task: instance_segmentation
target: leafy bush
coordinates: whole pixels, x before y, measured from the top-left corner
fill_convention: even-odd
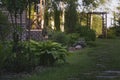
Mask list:
[[[120,26],[116,26],[116,36],[120,36]]]
[[[28,71],[28,72],[32,70],[32,66],[31,65],[27,54],[21,54],[23,53],[19,54],[12,53],[6,60],[5,65],[5,69],[8,71],[13,72],[17,72],[18,73],[19,72]]]
[[[67,37],[65,33],[63,32],[58,32],[56,31],[55,33],[54,31],[49,39],[54,41],[65,45],[67,42]]]
[[[67,51],[65,47],[61,46],[61,44],[55,42],[49,41],[43,42],[37,43],[39,42],[32,41],[32,44],[35,46],[32,48],[31,49],[39,59],[39,64],[42,65],[46,65],[44,66],[49,65],[47,66],[52,65],[53,65],[56,61],[61,60],[65,62],[65,58],[67,54]]]
[[[80,37],[84,37],[86,41],[95,41],[96,40],[96,36],[95,31],[86,26],[87,27],[82,27],[82,26],[78,28],[77,31],[79,34],[80,32]]]
[[[70,45],[74,44],[79,38],[80,37],[78,33],[70,33],[72,34],[68,34],[67,37],[67,44]]]
[[[0,40],[2,41],[8,36],[11,31],[10,32],[11,29],[9,25],[9,23],[7,18],[0,10]]]
[[[4,67],[5,61],[11,52],[11,47],[8,45],[4,44],[4,46],[1,42],[0,44],[0,72]]]
[[[117,24],[114,28],[116,29],[116,36],[119,36],[120,38],[120,17],[118,17]]]
[[[11,48],[9,55],[5,56],[7,57],[5,60],[4,67],[7,71],[14,72],[20,72],[27,71],[31,71],[33,67],[33,63],[32,65],[31,60],[30,53],[29,53],[27,48],[29,47],[25,44],[28,44],[24,42],[20,43],[17,45],[17,51],[13,52],[12,47],[11,45]],[[12,44],[8,44],[10,45]]]

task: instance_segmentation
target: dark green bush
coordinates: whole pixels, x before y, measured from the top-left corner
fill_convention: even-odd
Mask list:
[[[118,17],[117,23],[118,24],[114,26],[116,27],[114,27],[116,30],[116,36],[120,37],[120,17]]]
[[[63,32],[53,31],[55,32],[52,32],[51,36],[49,38],[50,40],[60,43],[64,45],[67,43],[67,37],[65,33]]]
[[[74,44],[80,37],[78,33],[70,33],[72,34],[68,34],[67,37],[67,44],[70,46]]]
[[[79,28],[78,26],[77,33],[78,33],[81,35],[79,36],[85,38],[86,41],[95,41],[96,39],[96,35],[95,31],[86,26],[80,26]]]
[[[28,46],[26,44],[28,43],[22,42],[23,43],[19,43],[19,45],[18,45],[16,50],[18,51],[13,52],[12,48],[11,47],[10,54],[6,56],[7,58],[5,60],[4,67],[7,71],[14,72],[18,72],[29,71],[27,72],[31,71],[34,66],[34,63],[33,65],[34,62],[32,64],[32,60],[31,62],[32,58],[31,59],[30,54],[32,53],[28,52]],[[11,45],[10,43],[9,45]]]
[[[9,35],[11,31],[10,32],[11,28],[9,25],[9,22],[6,16],[0,11],[0,40],[3,41],[5,40],[8,35]]]
[[[4,67],[5,61],[9,55],[10,53],[11,55],[11,46],[9,45],[4,44],[6,43],[2,44],[0,41],[0,72]]]
[[[116,36],[120,36],[120,26],[116,26]]]
[[[28,54],[24,54],[20,53],[22,54],[18,54],[16,55],[15,53],[11,53],[13,54],[7,58],[5,62],[5,69],[10,72],[18,72],[16,73],[26,71],[28,72],[32,70],[32,67],[27,55]]]

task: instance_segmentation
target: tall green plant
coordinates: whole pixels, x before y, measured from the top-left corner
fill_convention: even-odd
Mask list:
[[[79,28],[75,31],[78,31],[76,32],[80,34],[80,38],[81,37],[85,38],[86,41],[95,41],[96,39],[96,35],[95,31],[86,26],[82,26],[78,27]]]
[[[57,1],[53,1],[52,4],[53,9],[54,13],[53,11],[54,15],[54,24],[57,31],[60,31],[60,10],[58,6],[60,1],[59,0]]]
[[[10,34],[11,26],[10,28],[9,22],[6,16],[0,11],[0,41],[4,41],[9,34]]]
[[[116,35],[119,36],[120,36],[120,16],[117,21],[117,23],[119,24],[115,25]],[[119,15],[120,15],[120,14],[119,13]]]
[[[66,45],[67,41],[67,36],[64,32],[58,31],[60,32],[56,31],[54,32],[53,32],[49,39],[50,39],[56,42],[60,43],[64,45]]]
[[[4,45],[6,44],[3,45],[0,41],[0,71],[4,68],[5,62],[5,61],[11,52],[11,48],[10,45]]]
[[[7,51],[3,51],[4,56],[5,54],[4,58],[5,56],[4,61],[3,68],[7,70],[9,72],[17,72],[17,73],[21,72],[28,71],[28,72],[33,70],[36,65],[36,60],[35,62],[36,56],[35,58],[33,54],[35,53],[30,52],[32,53],[28,52],[28,45],[29,47],[28,42],[22,42],[17,45],[17,50],[16,48],[17,52],[17,53],[12,51],[12,44],[10,43],[9,42],[8,46],[11,46],[6,49],[5,50]]]
[[[65,28],[68,33],[72,33],[75,32],[75,27],[77,24],[78,19],[76,18],[78,18],[77,15],[77,6],[79,6],[75,3],[77,3],[77,0],[68,0],[67,5],[65,16]]]

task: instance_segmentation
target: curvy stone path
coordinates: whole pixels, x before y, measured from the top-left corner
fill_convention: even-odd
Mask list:
[[[106,70],[108,71],[97,72],[96,70],[95,72],[93,71],[94,72],[84,73],[85,78],[86,77],[93,78],[96,80],[107,80],[120,79],[120,71]]]
[[[108,70],[109,71],[105,71],[101,72],[98,76],[95,77],[98,79],[104,79],[102,78],[106,79],[109,79],[120,78],[120,71],[116,71]]]
[[[11,74],[0,75],[0,80],[17,80],[18,78],[22,78],[26,76],[28,76],[29,78],[30,74],[26,73],[21,73],[17,74],[13,73],[15,74],[9,73]]]

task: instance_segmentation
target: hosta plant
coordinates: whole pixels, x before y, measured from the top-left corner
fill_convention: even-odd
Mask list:
[[[47,66],[52,65],[57,61],[61,61],[60,60],[64,62],[65,62],[65,57],[66,57],[68,53],[66,47],[64,47],[60,44],[55,42],[49,41],[42,42],[38,43],[40,42],[31,41],[32,46],[31,47],[31,52],[32,50],[39,59],[39,64],[42,65],[49,65]]]

